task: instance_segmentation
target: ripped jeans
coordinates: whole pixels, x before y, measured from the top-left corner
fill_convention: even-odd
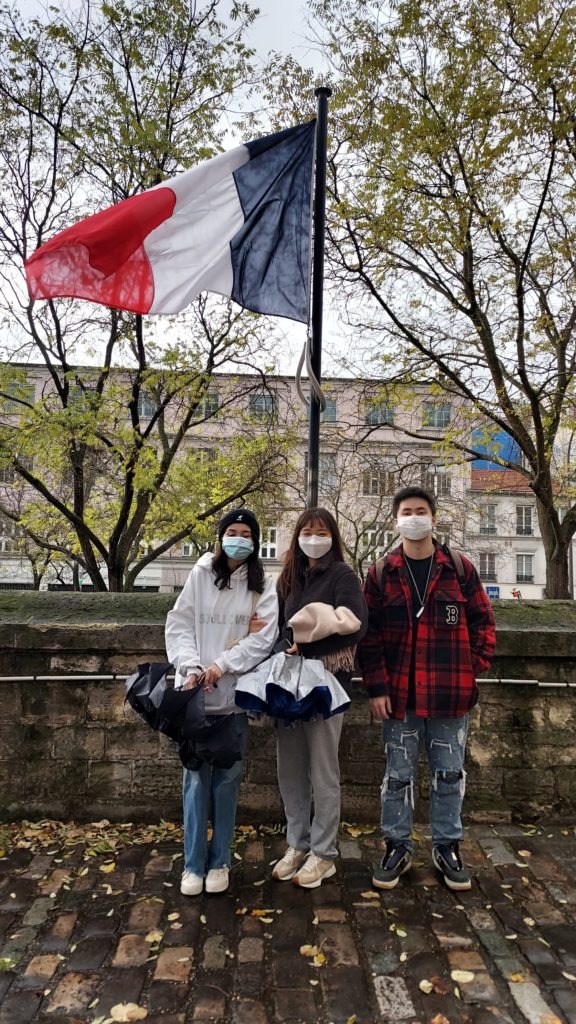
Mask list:
[[[411,838],[414,806],[414,793],[420,749],[425,745],[429,763],[431,779],[430,802],[430,819],[433,846],[458,841],[462,837],[461,811],[465,789],[464,763],[468,725],[468,715],[458,718],[422,718],[409,711],[403,721],[388,719],[383,722],[383,739],[386,755],[386,771],[381,790],[382,806],[382,828],[385,838],[414,849]]]

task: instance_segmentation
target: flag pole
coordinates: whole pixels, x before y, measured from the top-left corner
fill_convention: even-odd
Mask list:
[[[328,99],[333,92],[329,87],[320,87],[315,90],[317,102],[316,149],[313,226],[312,286],[310,347],[310,368],[320,385],[321,378],[324,260],[326,187]],[[318,506],[318,482],[320,439],[320,418],[321,408],[320,401],[315,389],[311,389],[309,411],[308,467],[307,480],[307,508]]]

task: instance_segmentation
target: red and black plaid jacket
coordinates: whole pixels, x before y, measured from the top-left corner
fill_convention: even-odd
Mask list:
[[[452,559],[437,545],[423,613],[419,619],[415,657],[415,714],[420,717],[461,717],[477,703],[478,691],[475,677],[488,668],[495,648],[495,624],[492,609],[473,564],[463,556],[465,579],[460,583]],[[387,696],[391,698],[393,719],[403,719],[406,711],[413,640],[413,620],[412,597],[402,547],[388,554],[379,589],[374,565],[364,583],[364,594],[369,611],[368,630],[359,647],[359,658],[364,682],[370,698]]]

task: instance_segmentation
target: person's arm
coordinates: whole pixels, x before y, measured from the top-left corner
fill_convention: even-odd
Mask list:
[[[354,571],[348,566],[342,566],[335,581],[333,604],[333,608],[344,607],[348,609],[354,614],[361,624],[359,629],[355,632],[350,634],[342,634],[336,633],[308,644],[304,643],[298,644],[299,651],[306,657],[320,657],[358,644],[365,635],[368,624],[368,611],[359,580]]]
[[[193,569],[167,618],[165,630],[165,638],[166,650],[168,658],[180,674],[186,677],[199,676],[203,670],[203,666],[197,646],[195,627],[195,604],[194,569]]]
[[[237,674],[248,671],[267,657],[270,653],[278,632],[278,600],[274,584],[271,580],[267,580],[264,591],[258,600],[255,610],[258,619],[265,620],[266,624],[260,631],[250,633],[231,648],[217,657],[214,663],[224,672],[228,671]]]
[[[495,622],[491,604],[473,564],[466,560],[466,578],[464,593],[467,598],[466,611],[473,670],[476,676],[487,670],[493,658],[496,640]]]
[[[364,685],[372,704],[376,699],[383,698],[390,700],[390,679],[386,664],[384,650],[383,611],[380,590],[376,577],[375,566],[372,566],[364,582],[363,592],[368,612],[367,630],[359,645],[358,656]],[[376,717],[388,717],[382,714]]]

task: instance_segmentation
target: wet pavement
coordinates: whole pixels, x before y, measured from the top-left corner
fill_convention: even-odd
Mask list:
[[[381,849],[376,833],[343,825],[337,875],[314,891],[270,880],[270,865],[286,847],[279,829],[243,827],[238,834],[230,891],[222,895],[185,898],[178,891],[182,862],[180,829],[168,822],[153,826],[74,826],[45,822],[0,827],[0,950],[0,1024],[81,1024],[144,1019],[149,1024],[185,1024],[214,1021],[228,1024],[405,1022],[423,1024],[576,1024],[576,836],[574,826],[475,826],[469,829],[461,851],[475,878],[471,892],[449,892],[432,867],[426,833],[419,832],[415,864],[393,892],[377,892],[371,888],[371,868]]]

